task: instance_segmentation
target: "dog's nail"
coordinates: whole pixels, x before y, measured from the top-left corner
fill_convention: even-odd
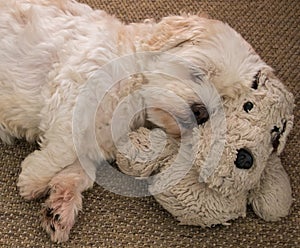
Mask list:
[[[55,228],[53,224],[50,224],[50,227],[53,232],[55,232]]]
[[[59,221],[60,217],[59,213],[58,215],[57,213],[54,217],[55,222],[56,221]]]

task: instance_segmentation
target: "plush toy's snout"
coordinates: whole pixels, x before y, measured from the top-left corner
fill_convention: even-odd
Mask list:
[[[251,153],[245,149],[239,149],[237,155],[237,157],[234,163],[235,163],[236,167],[240,169],[250,169],[252,167],[253,163],[253,157]]]
[[[217,224],[224,224],[228,221],[236,218],[245,216],[247,203],[251,204],[256,214],[266,220],[276,220],[288,214],[292,202],[291,189],[288,177],[281,164],[278,156],[274,153],[264,161],[258,159],[260,163],[254,162],[255,159],[248,149],[242,148],[238,150],[235,155],[230,154],[230,146],[225,146],[224,152],[219,165],[212,175],[208,176],[206,182],[199,181],[199,174],[203,169],[207,154],[207,143],[210,129],[206,126],[197,128],[196,132],[200,136],[196,138],[205,146],[197,147],[200,149],[197,154],[193,166],[186,171],[186,167],[179,167],[174,170],[174,174],[183,174],[182,179],[176,184],[166,188],[159,193],[154,195],[155,199],[178,220],[181,224],[192,225],[198,225],[203,227],[210,226]],[[150,150],[157,147],[151,147],[151,143],[156,144],[163,143],[162,130],[151,130],[140,127],[137,131],[130,133],[130,139],[134,147],[129,151],[123,150],[124,154],[118,153],[117,160],[120,170],[129,175],[147,177],[158,173],[163,175],[166,170],[172,167],[177,155],[179,147],[178,141],[169,137],[163,150],[160,154],[153,159],[147,155],[155,154]],[[152,180],[151,179],[150,192],[156,192],[160,185],[164,185],[165,181],[164,176],[159,176]],[[146,152],[147,160],[138,161],[133,159]],[[169,174],[170,178],[167,178],[172,181],[173,174]],[[152,141],[148,141],[150,136]],[[208,129],[203,132],[202,129]],[[132,159],[128,158],[128,154]]]

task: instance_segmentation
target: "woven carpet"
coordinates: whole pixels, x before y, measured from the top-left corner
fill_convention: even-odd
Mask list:
[[[0,145],[0,247],[165,247],[300,247],[300,153],[299,149],[300,141],[299,131],[300,127],[299,77],[300,5],[298,0],[258,0],[254,1],[244,0],[224,0],[214,1],[192,0],[96,0],[80,0],[96,8],[101,8],[127,22],[139,21],[145,18],[153,18],[158,19],[165,15],[176,14],[183,12],[204,12],[213,17],[227,22],[245,37],[253,46],[263,59],[275,69],[278,76],[296,96],[295,127],[290,136],[285,150],[282,156],[284,166],[290,176],[295,200],[293,206],[291,214],[279,222],[269,223],[259,219],[249,208],[247,217],[232,222],[230,226],[220,226],[205,229],[197,227],[181,226],[150,197],[144,198],[128,198],[111,193],[98,186],[84,194],[84,209],[72,231],[68,242],[62,245],[53,244],[39,225],[39,214],[41,202],[27,202],[20,197],[16,185],[17,178],[20,171],[20,162],[37,147],[21,141],[12,146]]]

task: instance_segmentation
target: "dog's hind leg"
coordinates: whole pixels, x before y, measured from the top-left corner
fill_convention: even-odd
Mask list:
[[[49,196],[43,207],[42,214],[42,226],[51,237],[52,241],[61,242],[68,240],[70,230],[73,226],[78,212],[82,207],[82,197],[81,193],[92,186],[95,179],[95,167],[88,172],[83,168],[77,159],[73,164],[67,167],[53,177],[49,184]]]

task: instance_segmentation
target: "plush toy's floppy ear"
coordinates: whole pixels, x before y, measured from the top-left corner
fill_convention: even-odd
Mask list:
[[[276,151],[278,155],[282,152],[285,146],[287,140],[287,136],[288,136],[293,126],[293,115],[291,115],[289,120],[288,120],[283,123],[283,127],[279,134],[277,134],[277,135],[272,142],[273,146]]]
[[[260,185],[255,189],[251,192],[249,200],[252,206],[255,213],[262,218],[267,221],[275,221],[289,214],[289,211],[293,200],[289,178],[282,165],[279,157],[274,153],[270,157],[261,178]]]

